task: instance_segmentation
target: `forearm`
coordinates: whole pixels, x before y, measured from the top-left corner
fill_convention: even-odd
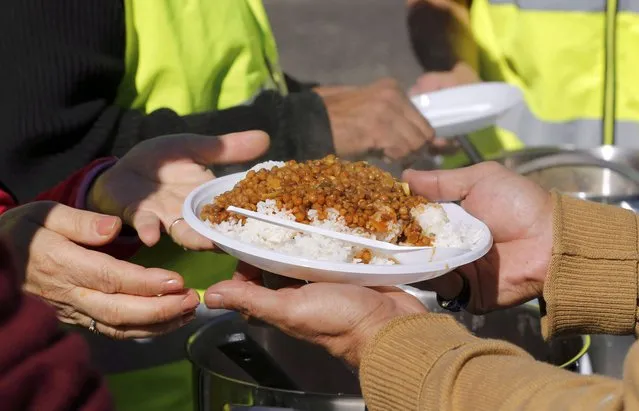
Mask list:
[[[622,208],[588,202],[555,194],[553,196],[554,203],[553,228],[553,248],[551,261],[544,287],[545,314],[542,318],[542,330],[547,338],[563,334],[631,334],[637,331],[637,316],[639,245],[637,214]]]
[[[383,329],[367,347],[361,364],[360,379],[367,405],[370,410],[453,410],[503,411],[533,409],[537,411],[564,409],[595,410],[611,410],[634,409],[638,404],[636,394],[637,379],[632,372],[627,373],[625,382],[595,376],[585,377],[536,361],[518,347],[501,341],[480,339],[473,336],[451,317],[439,313],[399,318]],[[636,370],[637,346],[626,362]]]
[[[457,63],[464,62],[478,72],[478,48],[473,36],[470,25],[470,0],[407,0],[408,10],[408,17],[407,21],[411,43],[414,51],[420,63],[425,71],[447,71],[452,69]]]

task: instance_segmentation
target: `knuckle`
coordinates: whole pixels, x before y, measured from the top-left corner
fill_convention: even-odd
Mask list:
[[[244,314],[252,316],[256,313],[256,307],[253,302],[249,299],[243,299],[237,303],[237,310]]]
[[[71,325],[77,325],[77,323],[67,317],[56,315],[57,318],[61,323]]]
[[[382,101],[386,102],[387,103],[393,102],[399,99],[400,96],[396,88],[392,87],[384,87],[379,91],[379,95]]]
[[[155,287],[153,285],[151,280],[147,278],[145,278],[140,281],[139,286],[139,294],[142,295],[153,295],[158,294],[153,292]]]
[[[238,300],[238,305],[237,303],[238,308],[242,313],[254,316],[259,312],[259,308],[256,302],[258,300],[257,296],[253,292],[249,290],[245,290],[240,296]]]
[[[107,262],[101,262],[97,271],[97,277],[98,283],[102,286],[98,287],[105,292],[110,294],[115,293],[122,289],[122,284],[121,280],[118,276],[113,273],[111,265]]]
[[[117,276],[116,284],[117,288],[117,292],[145,296],[159,294],[159,286],[154,287],[154,283],[159,283],[154,275],[153,269],[147,269],[137,266],[132,266],[127,269],[128,273],[127,272],[128,280],[126,287],[122,280]]]
[[[161,323],[167,322],[173,319],[177,314],[176,310],[170,307],[165,304],[160,305],[154,310],[152,319],[154,322]]]
[[[372,107],[371,114],[375,119],[369,125],[369,127],[383,127],[388,125],[394,121],[394,113],[388,100],[383,99],[379,99],[374,102]]]
[[[107,305],[105,310],[102,316],[104,318],[104,322],[109,325],[115,327],[121,326],[125,324],[122,309],[119,305],[112,302],[109,302]]]
[[[109,328],[109,330],[105,332],[108,335],[112,338],[116,340],[122,340],[127,339],[127,334],[125,330],[118,328]]]
[[[92,228],[92,221],[89,219],[85,219],[81,216],[75,212],[71,212],[69,216],[72,228],[74,233],[80,235]]]
[[[504,167],[499,163],[495,161],[488,161],[481,164],[481,166],[485,168],[487,170],[492,173],[502,170]]]
[[[74,307],[73,307],[69,305],[63,305],[58,307],[57,307],[56,311],[57,313],[57,317],[62,321],[67,320],[65,321],[70,321],[75,320],[77,316],[77,312]]]

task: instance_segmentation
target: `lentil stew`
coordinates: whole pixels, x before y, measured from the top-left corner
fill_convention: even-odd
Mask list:
[[[432,245],[434,238],[423,232],[421,227],[411,214],[412,208],[429,203],[425,198],[411,194],[407,185],[398,181],[388,173],[365,162],[350,162],[341,160],[332,155],[322,159],[303,162],[289,161],[284,166],[248,172],[245,178],[235,185],[233,189],[215,198],[212,204],[205,205],[201,213],[201,218],[215,225],[232,219],[244,221],[244,217],[231,213],[226,210],[230,205],[256,211],[258,203],[268,200],[274,200],[280,210],[286,210],[292,214],[299,223],[310,223],[309,211],[316,210],[318,219],[322,220],[328,218],[328,210],[332,209],[339,213],[345,224],[350,228],[363,230],[379,238],[389,234],[393,237],[388,241],[393,243],[426,246]],[[368,260],[367,256],[361,256],[364,261]]]

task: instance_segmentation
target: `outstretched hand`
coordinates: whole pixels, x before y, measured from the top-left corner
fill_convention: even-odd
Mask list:
[[[98,177],[89,194],[88,201],[89,209],[100,213],[118,216],[126,223],[134,228],[142,242],[149,246],[153,246],[159,241],[162,229],[170,234],[174,241],[183,247],[195,250],[213,249],[212,242],[194,231],[186,224],[178,219],[182,215],[181,210],[184,199],[196,187],[215,178],[208,167],[214,164],[240,163],[255,159],[266,151],[269,145],[269,137],[261,131],[247,131],[217,137],[186,134],[165,136],[147,140],[137,145],[111,168]]]
[[[157,268],[146,268],[124,261],[118,260],[108,255],[88,248],[106,245],[118,236],[122,225],[119,218],[76,209],[59,204],[41,201],[14,208],[0,216],[0,241],[7,245],[14,268],[25,275],[24,286],[25,290],[43,299],[56,308],[58,319],[65,323],[88,327],[94,319],[99,333],[118,339],[151,337],[172,331],[193,320],[199,301],[198,294],[193,290],[185,289],[182,277],[174,272]]]
[[[238,311],[250,317],[254,317],[273,325],[291,336],[323,346],[333,355],[344,359],[354,366],[358,366],[365,347],[372,339],[388,322],[397,317],[412,314],[426,312],[425,308],[419,300],[398,288],[392,287],[367,288],[349,284],[317,283],[292,286],[274,290],[262,287],[259,270],[241,263],[233,279],[215,284],[206,291],[205,302],[209,308],[222,308]]]
[[[460,274],[470,280],[471,298],[468,310],[474,312],[485,312],[499,308],[510,307],[541,296],[552,249],[552,218],[553,208],[550,194],[532,181],[511,171],[497,163],[488,162],[461,169],[429,171],[406,171],[403,176],[413,192],[434,201],[461,201],[461,206],[468,212],[485,223],[493,234],[494,245],[485,257],[448,275],[422,283],[422,287],[435,291],[445,298],[453,298],[459,293],[461,286]]]

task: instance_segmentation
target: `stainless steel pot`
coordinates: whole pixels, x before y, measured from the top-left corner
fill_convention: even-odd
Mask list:
[[[217,317],[192,337],[188,345],[188,355],[193,365],[195,402],[197,411],[283,410],[310,411],[365,411],[356,371],[317,347],[289,337],[272,327],[260,323],[248,322],[234,312]],[[576,372],[589,373],[590,367],[584,353],[588,346],[588,339],[577,337],[559,339],[549,344],[543,341],[540,334],[538,309],[531,304],[483,316],[475,316],[465,313],[457,314],[458,319],[476,334],[482,337],[506,339],[522,347],[540,360],[563,366]],[[429,293],[423,293],[417,296],[432,310],[439,309],[434,296]]]
[[[639,152],[627,149],[621,149],[611,146],[604,146],[586,150],[574,150],[569,148],[553,147],[547,147],[527,148],[522,150],[511,152],[495,160],[509,168],[532,179],[547,189],[556,189],[569,195],[594,201],[622,206],[634,210],[639,209]]]

